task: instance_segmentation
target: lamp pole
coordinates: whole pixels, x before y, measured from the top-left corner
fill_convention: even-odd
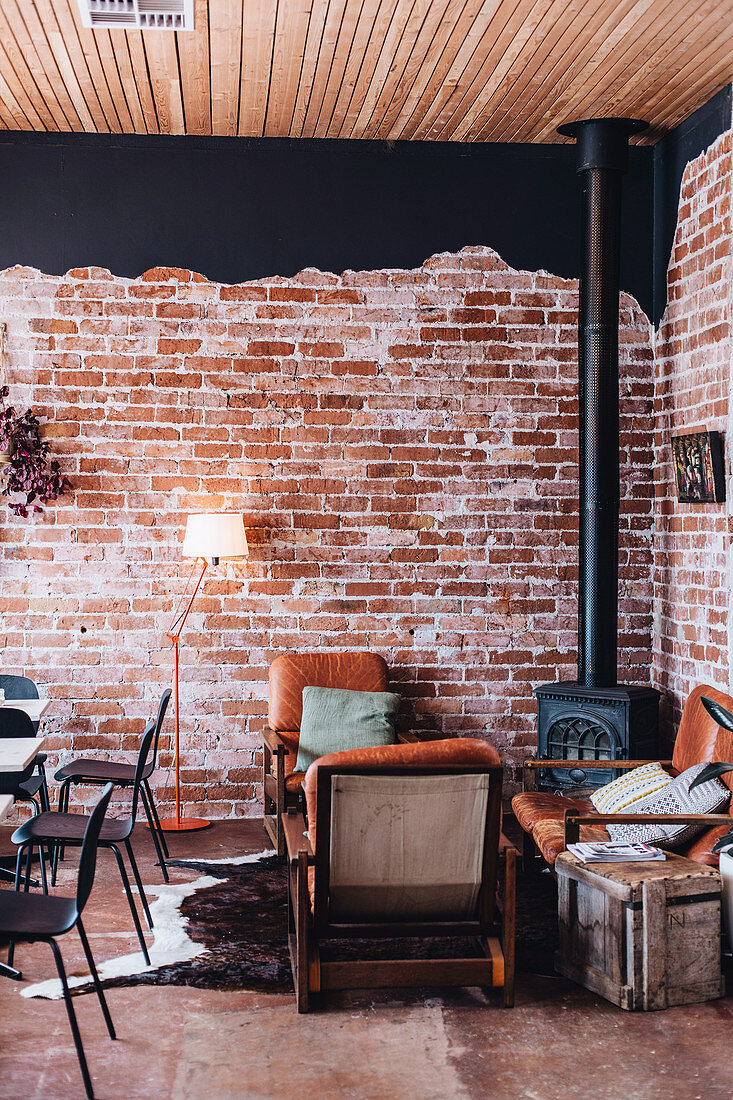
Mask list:
[[[222,560],[246,559],[249,554],[242,516],[238,513],[222,512],[191,513],[187,518],[182,551],[183,557],[201,563],[201,569],[193,592],[182,615],[175,619],[166,635],[173,642],[174,656],[175,765],[175,817],[159,822],[163,831],[178,832],[202,829],[211,824],[207,819],[181,817],[180,773],[179,642],[185,623],[209,565],[216,565]]]
[[[166,636],[172,641],[174,649],[174,699],[175,745],[174,767],[175,773],[175,819],[161,819],[160,826],[165,831],[190,831],[204,828],[211,824],[209,820],[198,818],[181,819],[180,806],[180,757],[179,714],[179,639],[187,617],[190,611],[209,564],[208,559],[200,558],[202,565],[196,585],[183,614],[176,622],[177,632],[166,632]],[[212,564],[216,564],[218,559],[212,559]]]

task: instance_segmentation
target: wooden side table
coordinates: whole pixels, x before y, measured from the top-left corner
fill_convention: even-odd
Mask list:
[[[717,870],[668,852],[665,862],[610,864],[584,864],[566,851],[557,858],[559,945],[556,961],[557,972],[585,986],[624,1009],[645,1011],[710,1000],[725,995],[724,980],[721,970],[721,879]]]

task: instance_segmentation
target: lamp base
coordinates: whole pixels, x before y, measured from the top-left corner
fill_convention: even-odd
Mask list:
[[[182,832],[203,829],[212,825],[209,820],[197,818],[182,818],[179,820],[174,819],[160,819],[160,827],[165,832]]]

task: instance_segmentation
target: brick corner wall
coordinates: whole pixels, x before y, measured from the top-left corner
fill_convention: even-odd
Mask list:
[[[728,623],[730,608],[731,561],[730,530],[731,504],[684,504],[676,500],[670,438],[705,429],[721,431],[726,455],[726,482],[730,485],[730,409],[729,400],[732,345],[731,319],[732,235],[731,230],[732,154],[733,132],[728,131],[688,165],[682,181],[677,228],[667,276],[668,304],[655,339],[655,463],[654,648],[653,678],[663,693],[663,738],[670,745],[686,698],[695,684],[706,683],[730,691],[731,669]]]

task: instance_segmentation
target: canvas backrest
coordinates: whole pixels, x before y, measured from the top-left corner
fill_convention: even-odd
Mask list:
[[[331,776],[329,917],[333,921],[443,921],[475,919],[482,876],[490,776],[486,773],[373,775],[344,774]]]

